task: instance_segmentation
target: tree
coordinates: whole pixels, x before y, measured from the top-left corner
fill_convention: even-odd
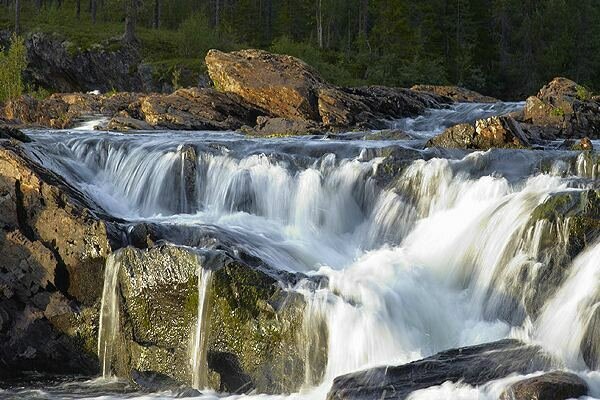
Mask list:
[[[160,0],[154,0],[153,19],[153,28],[155,29],[159,29],[160,27],[161,13],[162,5]]]
[[[123,38],[126,43],[132,44],[136,44],[138,41],[135,33],[137,20],[138,6],[138,0],[125,0],[126,2],[125,34]]]
[[[26,49],[25,43],[23,39],[15,34],[12,35],[10,49],[5,53],[0,47],[0,102],[13,100],[21,96],[24,87],[22,79],[23,72],[27,66]]]
[[[19,35],[20,33],[21,12],[21,4],[20,0],[15,0],[15,27],[14,31],[16,35]]]

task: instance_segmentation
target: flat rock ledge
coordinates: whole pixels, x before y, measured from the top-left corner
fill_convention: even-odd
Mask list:
[[[327,400],[404,400],[415,391],[439,385],[445,382],[462,382],[475,386],[513,374],[527,374],[550,368],[554,362],[539,346],[527,345],[519,341],[507,339],[496,342],[445,351],[424,359],[399,366],[381,367],[353,373],[336,378],[328,395]]]

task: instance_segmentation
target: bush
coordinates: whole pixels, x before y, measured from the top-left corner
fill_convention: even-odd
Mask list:
[[[10,47],[7,52],[0,48],[0,102],[4,102],[16,99],[22,95],[24,88],[22,76],[23,72],[27,66],[26,49],[24,39],[13,34]]]

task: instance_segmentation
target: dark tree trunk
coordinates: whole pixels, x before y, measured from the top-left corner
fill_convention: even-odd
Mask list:
[[[158,29],[160,28],[161,16],[161,11],[162,5],[160,0],[155,0],[154,3],[153,27],[154,29]]]
[[[91,0],[91,9],[92,23],[95,24],[96,24],[97,20],[97,0]]]
[[[80,19],[81,13],[81,0],[77,0],[76,3],[76,13],[77,19]]]
[[[20,33],[20,21],[21,5],[20,0],[15,0],[15,34],[19,35]]]
[[[124,41],[128,43],[136,43],[137,39],[135,33],[137,17],[138,0],[126,0],[126,11],[125,28]]]

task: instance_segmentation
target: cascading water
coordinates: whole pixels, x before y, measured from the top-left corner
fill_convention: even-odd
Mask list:
[[[509,151],[441,154],[412,150],[414,143],[385,143],[408,154],[404,170],[383,190],[380,181],[386,150],[376,142],[293,139],[255,140],[232,134],[171,134],[126,136],[88,133],[84,136],[66,136],[62,142],[49,135],[38,135],[32,149],[49,167],[67,177],[110,214],[131,221],[144,221],[204,230],[207,226],[229,235],[237,247],[277,269],[306,273],[310,278],[323,277],[326,284],[315,285],[312,279],[300,281],[295,289],[304,295],[308,304],[305,313],[305,335],[314,341],[324,337],[317,333],[326,330],[327,345],[312,343],[310,348],[327,348],[325,376],[319,380],[310,364],[317,362],[306,346],[306,386],[303,396],[322,399],[335,376],[377,365],[397,365],[458,346],[487,342],[513,336],[561,349],[559,357],[569,365],[572,357],[579,359],[579,342],[571,345],[564,339],[566,326],[580,326],[583,333],[593,310],[596,293],[594,262],[598,259],[598,245],[576,259],[571,267],[565,255],[569,237],[569,220],[546,221],[533,218],[537,209],[557,193],[579,194],[597,186],[597,163],[574,153]],[[401,121],[398,125],[427,138],[444,126],[517,109],[521,104],[461,105],[451,109],[432,112],[421,118]],[[198,269],[198,316],[189,350],[194,387],[203,387],[206,381],[205,317],[211,272]],[[118,317],[116,281],[118,266],[107,264],[98,349],[105,366],[111,364],[110,341],[114,340]],[[416,394],[414,398],[496,398],[512,377],[478,389],[454,384]],[[557,287],[541,290],[537,281],[554,263],[560,263],[569,274]],[[546,305],[540,316],[531,314],[531,304]],[[570,317],[570,324],[556,320],[563,314]],[[548,235],[555,241],[548,247]]]
[[[98,356],[101,362],[102,372],[104,378],[110,378],[112,373],[111,367],[114,355],[115,345],[119,331],[119,315],[118,278],[120,263],[116,254],[111,254],[107,260],[105,268],[104,283],[101,303],[98,334]]]
[[[206,335],[207,307],[209,303],[209,291],[212,275],[212,271],[199,267],[197,272],[198,276],[198,308],[196,325],[193,332],[190,359],[192,375],[192,388],[201,389],[207,386],[207,374],[208,370],[207,355],[207,340]]]

